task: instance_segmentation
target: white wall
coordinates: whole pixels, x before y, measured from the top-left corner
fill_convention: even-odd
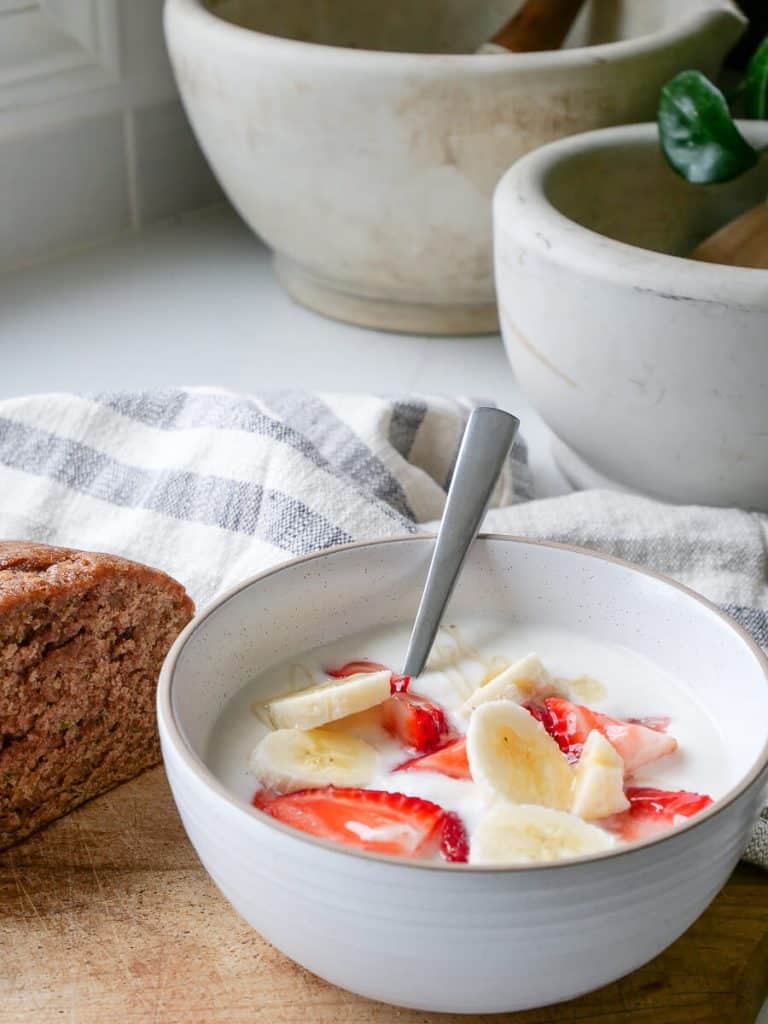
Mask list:
[[[178,101],[164,45],[162,29],[162,0],[0,0],[0,271],[23,266],[221,200],[221,193],[197,146]]]

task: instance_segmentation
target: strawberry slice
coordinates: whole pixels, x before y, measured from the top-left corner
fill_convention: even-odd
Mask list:
[[[395,771],[408,771],[413,770],[434,771],[454,779],[463,779],[472,780],[466,750],[466,737],[461,737],[449,741],[433,752],[407,761],[396,768]]]
[[[531,701],[522,705],[528,712],[542,724],[550,736],[555,739],[561,751],[572,766],[579,760],[585,740],[579,743],[571,743],[564,729],[559,728],[558,721],[554,713],[544,704]]]
[[[352,661],[336,668],[326,668],[326,674],[333,678],[343,678],[362,673],[382,671],[390,671],[391,677],[390,685],[392,694],[406,691],[410,682],[410,677],[395,674],[385,665],[364,659],[365,660]]]
[[[712,800],[709,796],[687,791],[667,791],[651,787],[628,787],[625,793],[630,802],[630,809],[600,821],[600,825],[616,833],[625,841],[636,841],[649,838],[700,812],[711,804]]]
[[[671,720],[668,716],[646,716],[638,718],[630,718],[626,721],[630,723],[642,725],[652,730],[665,733],[668,730]]]
[[[253,798],[253,805],[278,820],[317,837],[371,852],[409,857],[417,856],[442,827],[446,815],[441,807],[429,801],[392,792],[351,788],[325,788],[304,790],[281,796],[259,791]]]
[[[630,775],[641,767],[677,750],[677,743],[674,738],[640,724],[619,720],[560,698],[550,697],[543,702],[547,713],[540,719],[545,728],[556,740],[569,760],[578,759],[590,731],[596,729],[605,736],[623,758],[626,774]]]
[[[440,853],[446,861],[456,863],[467,863],[469,854],[469,841],[466,831],[459,815],[454,812],[445,812],[440,845]]]
[[[385,665],[371,661],[367,659],[351,661],[339,667],[326,669],[326,674],[333,678],[345,678],[349,676],[362,673],[384,671],[390,671]]]
[[[406,692],[397,692],[381,705],[382,713],[382,722],[385,728],[405,745],[423,753],[434,750],[440,743],[444,735],[448,733],[448,726],[445,714],[442,709],[426,700]]]

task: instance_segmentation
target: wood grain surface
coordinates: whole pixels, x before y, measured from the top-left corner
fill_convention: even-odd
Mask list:
[[[160,767],[98,799],[19,846],[0,854],[0,1024],[67,1022],[74,1024],[193,1024],[448,1024],[556,1024],[578,1022],[585,1024],[753,1024],[768,989],[768,875],[742,864],[707,913],[666,953],[631,976],[586,997],[554,1007],[517,1014],[467,1017],[401,1010],[352,996],[315,978],[273,949],[235,915],[205,874],[183,832]]]
[[[507,22],[502,26],[492,38],[491,42],[517,53],[560,49],[571,27],[584,4],[585,0],[526,0],[522,8]]]

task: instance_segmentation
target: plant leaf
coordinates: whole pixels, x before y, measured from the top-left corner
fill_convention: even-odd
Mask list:
[[[687,180],[694,183],[711,183],[727,181],[738,176],[756,164],[760,155],[743,137],[731,116],[724,95],[699,71],[683,71],[662,88],[658,114],[658,125],[662,149],[668,161],[675,171]]]
[[[747,67],[745,79],[745,98],[747,115],[754,119],[763,119],[768,118],[768,35],[756,50]]]

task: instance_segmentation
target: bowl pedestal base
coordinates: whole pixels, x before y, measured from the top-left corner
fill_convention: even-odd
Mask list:
[[[419,303],[378,298],[350,292],[327,280],[316,275],[285,255],[277,253],[274,258],[275,272],[280,283],[288,294],[303,306],[331,318],[379,330],[428,335],[465,335],[497,333],[499,328],[496,304],[459,304]]]

